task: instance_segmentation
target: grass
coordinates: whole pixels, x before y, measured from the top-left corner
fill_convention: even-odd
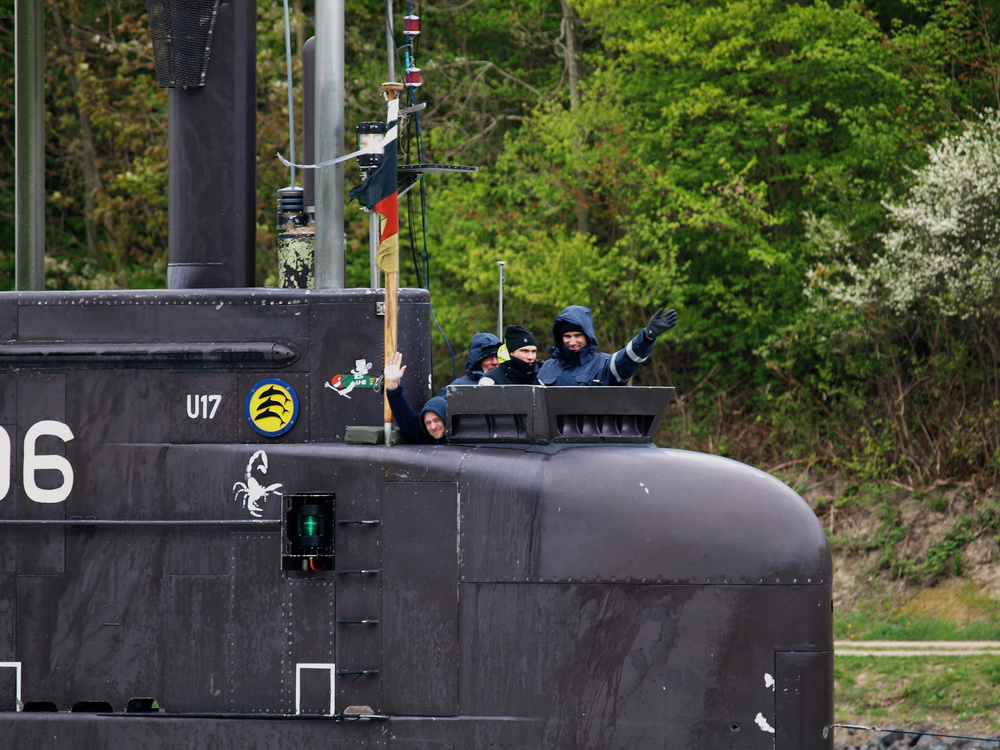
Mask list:
[[[838,571],[834,587],[841,586],[833,630],[836,640],[955,641],[967,640],[1000,641],[1000,598],[996,584],[1000,570],[1000,507],[995,488],[980,491],[970,486],[948,486],[923,493],[865,485],[817,505]],[[835,654],[835,723],[929,731],[933,733],[982,737],[1000,737],[1000,655],[851,656]],[[870,741],[885,740],[888,735],[836,729],[835,743],[856,748]],[[1000,748],[1000,743],[971,743],[967,747]]]
[[[988,621],[952,622],[931,618],[898,615],[890,619],[881,619],[876,616],[865,614],[857,614],[850,620],[835,629],[835,638],[842,640],[895,640],[902,641],[967,640],[1000,641],[1000,627],[996,622]]]
[[[1000,712],[996,711],[1000,692],[1000,655],[956,656],[935,654],[917,657],[835,655],[835,723],[928,730],[939,733],[993,737],[1000,737]],[[874,587],[848,611],[836,613],[835,636],[838,640],[938,640],[971,640],[1000,641],[1000,603],[971,580],[952,579],[934,587],[902,593]],[[840,744],[879,739],[881,735],[858,733],[848,738],[848,730],[838,729],[834,739]],[[981,745],[985,748],[1000,748],[1000,743]]]
[[[838,613],[835,622],[835,638],[845,640],[1000,640],[1000,602],[986,594],[972,581],[953,579],[935,587],[921,590],[910,596],[900,598],[891,594],[884,598],[876,597],[860,602],[851,611]]]
[[[1000,682],[1000,655],[976,656],[933,656],[920,657],[835,656],[835,723],[880,727],[923,728],[947,734],[973,734],[980,737],[1000,736],[1000,716],[996,708]]]

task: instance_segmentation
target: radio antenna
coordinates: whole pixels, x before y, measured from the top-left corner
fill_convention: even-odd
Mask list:
[[[505,261],[496,261],[499,268],[499,284],[498,305],[497,334],[498,338],[503,339],[503,301],[505,277],[504,278],[505,265]]]
[[[293,84],[291,46],[290,19],[288,0],[284,0],[283,6],[284,18],[285,47],[288,109],[289,145],[291,167],[290,168],[290,179],[289,186],[294,188],[296,184],[296,162],[294,115]]]

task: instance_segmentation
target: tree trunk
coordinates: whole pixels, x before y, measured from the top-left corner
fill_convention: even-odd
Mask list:
[[[576,110],[580,108],[579,77],[575,47],[574,26],[575,16],[567,0],[560,0],[563,14],[562,25],[563,36],[565,40],[564,53],[569,89],[571,110]],[[584,170],[577,170],[577,204],[576,208],[577,222],[577,232],[581,234],[589,234],[589,213],[586,201],[586,182]],[[575,145],[578,152],[582,154],[583,144],[578,140]]]
[[[79,129],[79,148],[77,157],[84,184],[82,194],[84,206],[85,237],[88,257],[99,267],[103,266],[98,246],[98,225],[94,218],[96,211],[96,197],[103,188],[103,182],[98,165],[99,161],[94,139],[92,126],[88,114],[80,105],[81,97],[87,95],[81,92],[81,85],[72,64],[67,69],[67,78],[73,98]],[[72,41],[67,37],[63,16],[59,11],[53,10],[52,14],[59,45],[70,60],[75,60],[76,55]]]
[[[306,31],[304,23],[296,22],[295,29],[297,46],[294,54],[301,55],[306,39]],[[303,17],[303,4],[302,0],[293,0],[293,12],[297,19]]]

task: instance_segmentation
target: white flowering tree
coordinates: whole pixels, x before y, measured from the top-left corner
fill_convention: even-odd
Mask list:
[[[910,467],[913,476],[978,474],[1000,479],[1000,280],[1000,113],[986,109],[959,134],[928,150],[928,163],[913,172],[913,182],[902,199],[883,201],[891,227],[879,236],[874,257],[850,242],[850,233],[829,219],[809,218],[810,242],[828,261],[812,268],[809,290],[814,302],[812,321],[836,321],[843,324],[841,337],[829,340],[831,355],[869,364],[864,392],[870,405],[861,415],[859,433],[870,438],[866,450],[881,466]]]
[[[947,317],[986,322],[1000,315],[1000,120],[1000,113],[987,109],[958,136],[942,140],[938,146],[930,149],[928,164],[914,172],[915,182],[903,202],[883,202],[894,228],[880,236],[884,251],[865,267],[854,261],[843,261],[844,275],[837,281],[823,280],[818,283],[833,299],[864,309],[880,308],[895,315],[923,314],[930,310]],[[821,269],[814,279],[826,276]]]

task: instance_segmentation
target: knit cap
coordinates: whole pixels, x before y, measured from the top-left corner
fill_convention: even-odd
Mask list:
[[[528,346],[537,346],[536,340],[533,334],[523,327],[516,325],[509,325],[505,327],[504,338],[504,343],[509,353],[511,354],[518,349]]]

